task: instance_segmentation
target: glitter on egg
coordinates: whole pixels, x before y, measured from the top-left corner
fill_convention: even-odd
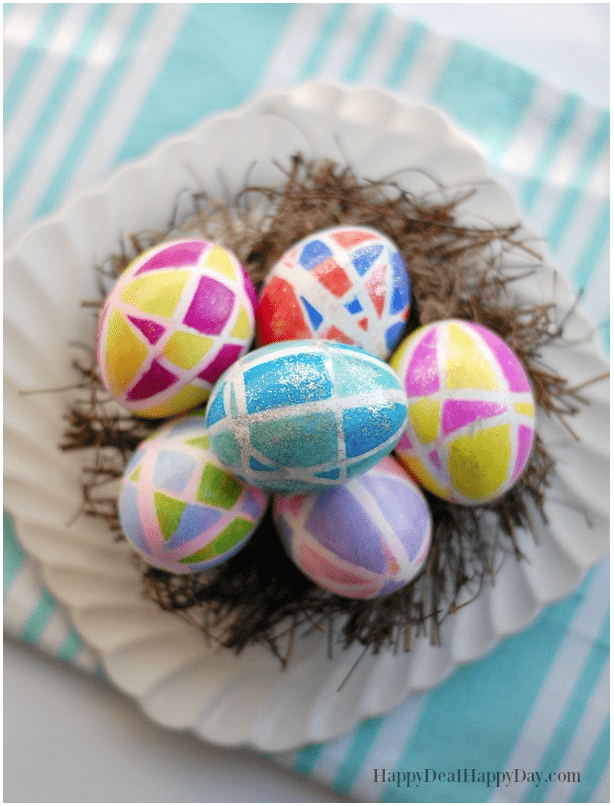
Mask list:
[[[494,500],[502,495],[518,480],[528,461],[534,440],[535,404],[528,377],[518,358],[499,336],[487,328],[468,321],[451,319],[434,322],[415,331],[398,347],[390,361],[408,394],[408,420],[404,435],[396,447],[397,457],[416,480],[435,495],[457,504],[474,505]]]
[[[234,255],[215,243],[196,239],[184,239],[160,244],[142,254],[126,268],[111,291],[100,313],[97,336],[97,354],[101,378],[108,391],[125,407],[139,416],[156,418],[174,416],[188,411],[206,400],[213,385],[229,365],[246,353],[253,339],[255,324],[255,289],[245,270]]]
[[[300,340],[265,346],[250,353],[235,364],[221,377],[213,390],[207,406],[206,422],[213,449],[229,471],[248,483],[268,490],[302,492],[321,490],[344,482],[365,471],[392,450],[402,433],[407,415],[406,396],[393,370],[378,358],[354,347],[325,341]]]

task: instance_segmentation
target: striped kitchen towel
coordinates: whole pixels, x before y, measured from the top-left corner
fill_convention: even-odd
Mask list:
[[[238,105],[256,93],[320,77],[389,88],[404,97],[437,104],[482,144],[494,175],[514,192],[530,225],[545,235],[552,258],[581,296],[581,305],[609,348],[609,111],[591,106],[575,94],[559,91],[529,72],[466,43],[442,38],[417,20],[408,20],[391,4],[4,4],[4,229],[7,248],[36,219],[54,211],[69,196],[103,180],[120,164],[142,155],[168,136],[183,131],[213,112]],[[529,629],[504,641],[484,660],[461,668],[436,690],[409,698],[391,714],[363,721],[352,733],[336,741],[270,757],[278,762],[326,783],[356,800],[405,802],[560,801],[609,802],[609,655],[608,562],[593,568],[574,595],[548,608]],[[36,568],[19,547],[9,515],[4,516],[4,622],[6,631],[63,659],[103,675],[96,655],[82,644],[62,609],[41,586]],[[507,771],[511,778],[492,778]]]

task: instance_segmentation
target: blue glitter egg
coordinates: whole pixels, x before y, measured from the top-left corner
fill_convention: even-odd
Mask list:
[[[212,448],[222,463],[246,483],[263,489],[284,492],[306,492],[326,489],[360,475],[378,462],[393,449],[402,435],[407,416],[407,397],[395,373],[384,361],[358,348],[338,343],[313,340],[299,340],[270,345],[251,352],[231,366],[214,386],[206,411],[206,424]]]

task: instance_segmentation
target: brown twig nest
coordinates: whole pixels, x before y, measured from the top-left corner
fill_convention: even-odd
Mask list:
[[[83,303],[98,308],[115,278],[140,252],[172,235],[180,237],[187,226],[233,250],[246,267],[257,288],[281,254],[308,233],[339,224],[368,225],[388,235],[399,247],[411,274],[413,303],[405,334],[433,320],[454,317],[472,320],[495,330],[521,359],[531,379],[538,407],[563,420],[576,411],[583,398],[567,386],[567,381],[540,363],[541,346],[562,337],[562,325],[553,322],[551,305],[527,306],[516,304],[507,292],[508,283],[540,262],[533,244],[518,242],[520,228],[470,228],[459,225],[454,211],[471,190],[453,194],[445,201],[413,197],[394,182],[360,181],[351,170],[328,161],[308,163],[296,155],[280,188],[245,187],[238,197],[225,204],[214,203],[201,192],[192,194],[193,207],[187,221],[172,220],[165,231],[131,235],[99,270],[101,300]],[[376,652],[386,645],[409,650],[412,636],[421,629],[438,643],[441,620],[480,592],[496,576],[495,558],[503,552],[522,557],[515,537],[517,528],[532,528],[532,511],[542,513],[543,497],[554,466],[538,435],[523,477],[505,496],[490,504],[470,508],[449,503],[426,492],[433,518],[432,548],[423,571],[407,587],[380,599],[366,601],[350,600],[321,590],[297,570],[280,545],[269,513],[245,548],[225,563],[205,573],[180,576],[141,564],[144,592],[166,610],[171,610],[198,625],[205,637],[237,652],[253,642],[265,643],[284,664],[288,660],[295,632],[310,629],[328,630],[330,647],[339,640],[344,648],[357,641]],[[132,451],[159,423],[109,409],[109,398],[101,384],[95,366],[75,363],[88,399],[76,400],[67,416],[68,425],[62,450],[96,447],[95,463],[83,469],[84,514],[106,519],[121,538],[116,498],[100,492],[108,480],[119,478]],[[510,249],[527,257],[524,269],[505,270],[503,256]]]

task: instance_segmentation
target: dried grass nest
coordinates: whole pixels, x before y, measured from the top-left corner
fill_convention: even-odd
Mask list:
[[[541,347],[563,337],[564,323],[553,322],[553,306],[516,304],[507,287],[522,274],[535,270],[541,259],[534,244],[519,242],[520,226],[476,228],[460,226],[454,212],[474,189],[415,198],[393,180],[373,181],[359,179],[350,168],[328,160],[308,162],[298,154],[292,158],[281,186],[272,188],[246,185],[236,198],[223,203],[213,201],[202,191],[190,193],[190,213],[179,222],[176,209],[166,230],[128,235],[102,265],[96,266],[101,299],[82,303],[97,310],[123,268],[145,249],[189,228],[230,248],[243,263],[258,288],[281,253],[308,233],[339,224],[367,225],[387,234],[399,247],[412,277],[412,308],[403,337],[423,323],[451,317],[473,320],[496,331],[519,357],[528,372],[539,408],[558,418],[573,432],[567,420],[584,401],[579,392],[540,360]],[[286,555],[276,535],[269,512],[245,548],[223,564],[207,572],[179,576],[152,568],[134,555],[142,574],[143,592],[160,605],[197,625],[205,639],[237,653],[252,643],[265,644],[284,666],[290,657],[295,636],[312,629],[327,631],[329,653],[357,642],[376,653],[385,647],[410,651],[413,636],[423,632],[438,644],[441,621],[480,593],[484,585],[494,582],[496,557],[512,554],[520,561],[523,557],[515,535],[518,528],[532,528],[531,510],[540,512],[554,466],[538,434],[526,469],[519,482],[498,501],[475,507],[454,505],[425,492],[433,517],[432,547],[423,570],[408,586],[381,599],[363,601],[346,599],[320,589],[298,571]],[[124,539],[118,517],[117,499],[102,492],[109,479],[119,479],[132,452],[162,421],[140,419],[111,407],[93,360],[73,362],[80,376],[61,448],[64,452],[95,447],[93,463],[84,466],[82,476],[83,506],[80,514],[105,519],[118,540]],[[527,256],[525,269],[506,271],[503,256],[512,249]]]

